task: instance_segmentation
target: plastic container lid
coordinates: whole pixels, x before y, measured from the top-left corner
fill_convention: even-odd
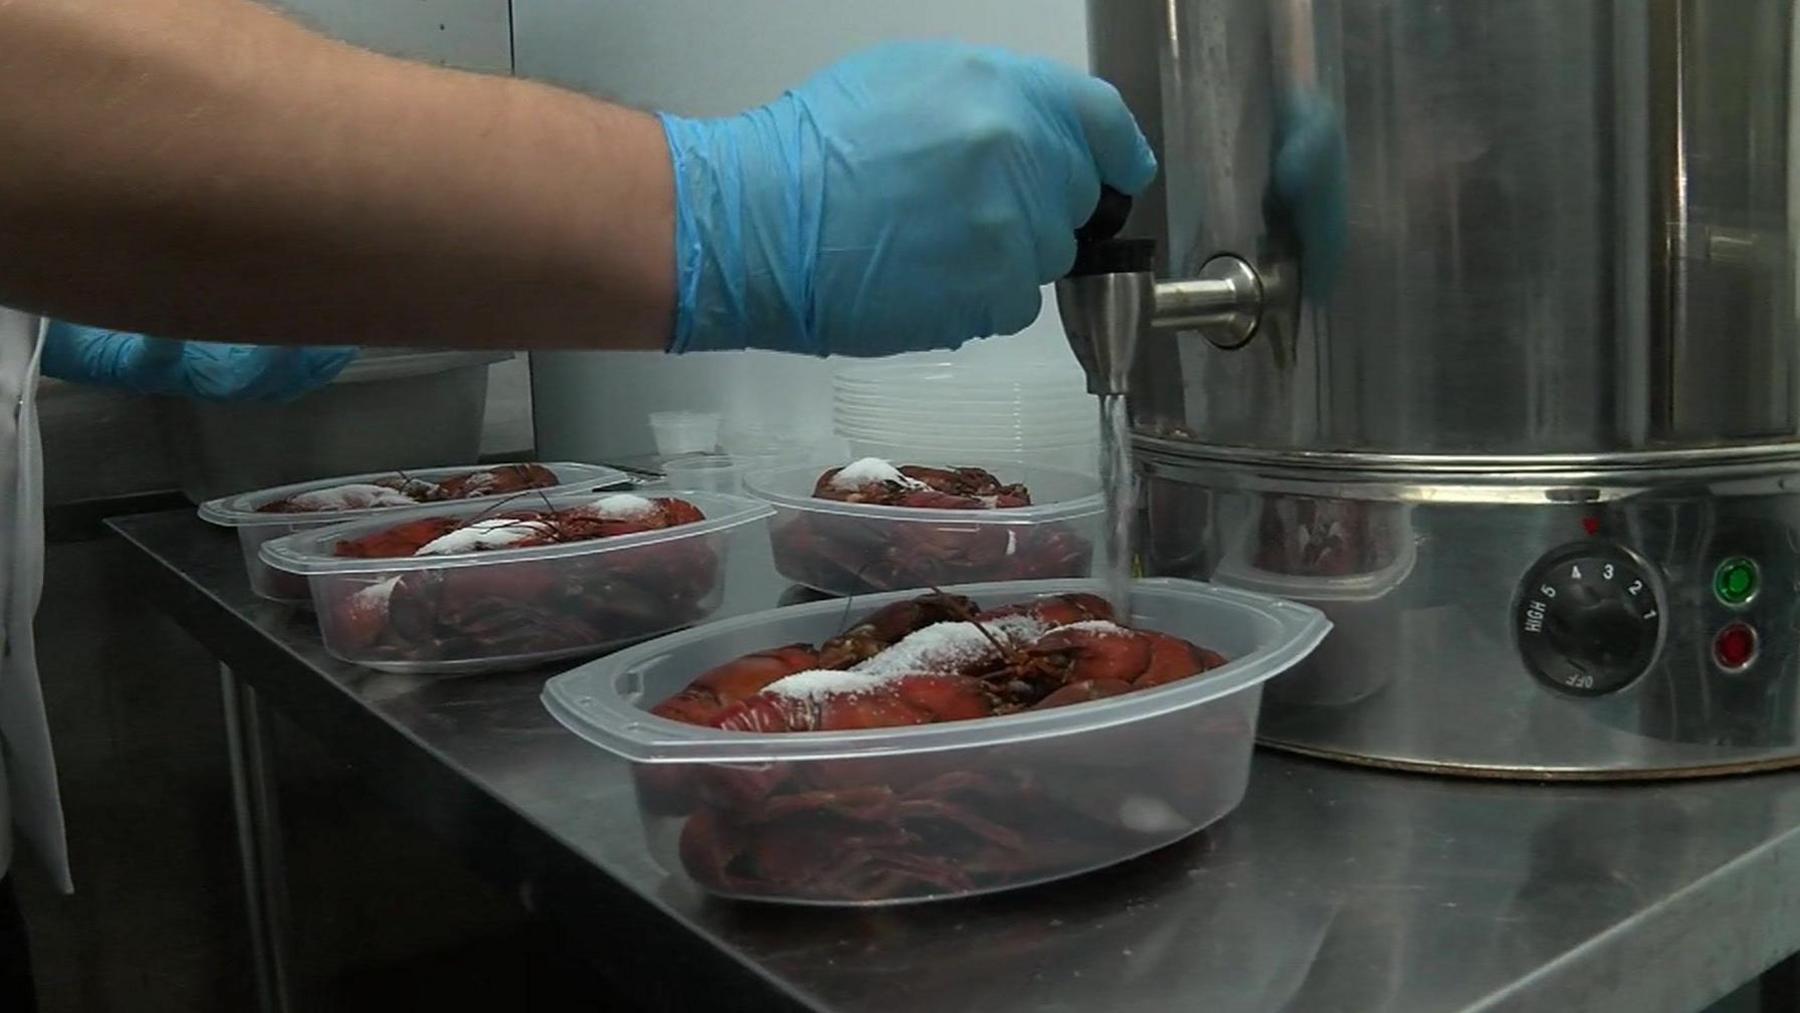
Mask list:
[[[1095,516],[1105,510],[1097,478],[1059,469],[961,459],[956,466],[984,466],[1003,481],[1024,481],[1032,490],[1035,500],[1031,506],[976,510],[908,507],[846,502],[817,498],[811,494],[824,467],[807,465],[754,473],[743,478],[747,493],[774,506],[811,513],[886,519],[903,522],[932,522],[962,527],[986,525],[1030,525]],[[1035,501],[1040,494],[1050,498]]]
[[[834,375],[834,387],[847,388],[881,387],[899,383],[951,384],[979,389],[1057,388],[1085,390],[1085,379],[1075,362],[1000,363],[996,362],[871,363],[842,368]]]
[[[846,437],[851,459],[872,456],[889,460],[918,461],[940,460],[1006,462],[1017,465],[1042,465],[1097,477],[1099,445],[1096,440],[1055,446],[1007,446],[982,448],[940,447],[923,440],[905,441],[893,438]]]
[[[916,412],[937,406],[952,406],[985,415],[1057,416],[1077,408],[1097,417],[1097,404],[1092,396],[1021,397],[1014,399],[982,399],[953,396],[905,398],[871,395],[840,394],[834,395],[834,407],[839,410]]]
[[[878,395],[859,395],[840,392],[834,395],[833,406],[838,411],[872,412],[931,413],[942,407],[954,407],[959,411],[981,416],[1002,416],[1052,420],[1065,418],[1070,411],[1081,411],[1097,417],[1097,406],[1091,395],[1061,395],[1053,397],[986,398],[953,396],[907,398]]]
[[[974,443],[1013,439],[1036,443],[1052,443],[1087,437],[1097,438],[1100,428],[1096,420],[1077,420],[1041,425],[1034,425],[1010,421],[978,422],[958,417],[956,424],[945,424],[941,414],[937,420],[865,417],[839,413],[834,414],[834,425],[840,429],[866,433],[889,433],[913,436],[937,435],[943,438]]]
[[[666,493],[646,490],[648,496],[671,495],[692,503],[706,516],[701,522],[627,535],[525,548],[505,548],[438,555],[373,558],[347,558],[334,555],[335,545],[412,520],[427,517],[476,518],[495,511],[494,504],[468,501],[411,508],[382,517],[307,530],[265,543],[259,555],[265,564],[285,572],[306,575],[391,574],[401,571],[465,567],[600,554],[718,533],[768,518],[773,512],[768,505],[741,496],[696,492]],[[593,492],[564,493],[519,503],[519,509],[563,509],[593,502],[598,496]]]
[[[1233,660],[1219,669],[1157,688],[1067,707],[967,721],[849,731],[762,734],[706,728],[658,718],[643,708],[640,669],[665,663],[691,645],[712,641],[771,645],[796,639],[791,628],[824,619],[840,625],[846,604],[834,601],[795,606],[720,621],[645,643],[555,677],[546,684],[542,701],[559,722],[595,745],[637,763],[763,763],[935,752],[1075,735],[1197,706],[1265,681],[1304,659],[1328,633],[1332,624],[1314,608],[1261,595],[1184,580],[1152,579],[1132,583],[1133,606],[1150,598],[1165,609],[1206,615],[1211,624],[1238,629],[1249,646],[1221,644]],[[945,589],[990,605],[1065,592],[1100,590],[1093,580],[1051,580],[963,585]],[[855,598],[857,617],[921,593],[915,590]]]
[[[386,516],[418,509],[445,508],[465,503],[491,504],[497,498],[545,493],[551,495],[576,489],[597,489],[631,485],[628,475],[610,467],[570,462],[544,462],[539,465],[555,473],[559,481],[556,486],[519,493],[496,494],[434,504],[418,504],[350,510],[283,513],[259,513],[257,507],[309,491],[401,477],[396,470],[314,480],[218,498],[199,505],[198,514],[204,521],[226,527],[332,525],[370,516]],[[464,465],[404,471],[405,477],[427,481],[524,462],[508,462],[489,465]]]
[[[1038,434],[1098,434],[1101,428],[1098,416],[1087,412],[1067,413],[1055,421],[1034,422],[1016,417],[1001,416],[982,418],[964,415],[947,406],[939,412],[908,416],[894,413],[868,413],[840,408],[833,411],[832,419],[835,426],[869,430],[889,430],[908,433],[917,430],[928,430],[974,442],[995,437]]]
[[[925,398],[909,401],[891,401],[879,403],[859,399],[837,398],[832,409],[841,414],[880,416],[926,416],[944,422],[943,411],[954,410],[958,421],[965,417],[988,419],[1017,419],[1043,423],[1068,422],[1075,418],[1099,418],[1096,402],[1090,396],[1079,399],[1058,399],[1047,402],[990,402],[985,404],[957,399],[936,400]]]
[[[964,454],[994,451],[1013,453],[1078,445],[1095,446],[1099,443],[1098,434],[1074,433],[1048,434],[1037,436],[1026,434],[992,433],[980,439],[962,439],[929,431],[890,427],[873,428],[840,424],[834,430],[839,436],[847,439],[907,446],[919,445],[946,452],[959,451]]]
[[[978,405],[1020,405],[1081,402],[1091,404],[1094,398],[1083,389],[1060,387],[1003,387],[999,388],[960,384],[946,380],[921,380],[904,384],[887,384],[863,386],[840,386],[834,389],[832,397],[839,403],[903,401],[907,403],[932,402],[951,404],[971,403]]]

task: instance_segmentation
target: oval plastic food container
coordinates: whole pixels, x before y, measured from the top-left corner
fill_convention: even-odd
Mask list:
[[[804,605],[737,617],[642,644],[549,680],[542,698],[552,714],[576,734],[632,763],[640,818],[652,852],[663,868],[719,895],[796,903],[877,904],[944,898],[1025,886],[1101,868],[1169,844],[1221,819],[1241,801],[1246,786],[1263,683],[1304,659],[1331,627],[1318,610],[1269,597],[1190,581],[1154,579],[1133,582],[1130,606],[1132,625],[1178,635],[1233,659],[1224,667],[1159,688],[1074,706],[987,719],[898,728],[780,734],[725,731],[664,720],[646,711],[715,666],[748,653],[796,642],[819,643],[887,604],[914,596],[910,592]],[[954,588],[986,609],[1062,592],[1100,590],[1097,581],[1002,582]],[[918,870],[904,886],[888,882],[876,897],[858,894],[844,882],[863,872],[864,849],[877,849],[885,867]],[[733,856],[762,849],[764,868],[781,870],[780,878],[734,876]],[[985,845],[970,849],[969,833]]]
[[[345,558],[334,554],[338,544],[426,518],[479,519],[494,512],[494,503],[427,508],[288,536],[265,543],[260,555],[264,563],[307,580],[326,649],[338,658],[382,671],[453,674],[523,667],[557,659],[585,656],[707,619],[720,606],[731,542],[771,515],[768,506],[742,497],[708,493],[667,493],[700,508],[705,520],[663,529],[592,540],[530,547],[391,558]],[[594,502],[594,493],[566,493],[535,500],[530,510],[559,510]]]
[[[224,497],[203,503],[197,510],[200,518],[212,524],[236,529],[252,589],[262,598],[295,605],[311,600],[305,581],[272,569],[259,559],[260,547],[267,541],[302,531],[313,530],[373,516],[391,516],[428,505],[424,504],[312,513],[261,513],[257,508],[305,492],[399,477],[393,470],[309,481]],[[631,480],[623,472],[604,466],[567,462],[539,464],[557,474],[558,486],[540,491],[547,493],[567,492],[575,489],[594,490],[628,486]],[[507,464],[457,466],[406,471],[404,476],[424,481],[435,481]],[[504,496],[471,497],[455,503],[490,503]],[[535,495],[539,490],[508,495]]]
[[[915,460],[903,454],[892,459],[898,464],[985,467],[1003,482],[1023,482],[1031,491],[1033,506],[990,510],[927,509],[847,503],[814,498],[811,493],[825,468],[814,464],[747,475],[745,491],[774,506],[770,537],[775,567],[788,580],[834,595],[854,595],[982,581],[1050,579],[1089,576],[1104,509],[1097,478],[1052,468],[968,457]]]

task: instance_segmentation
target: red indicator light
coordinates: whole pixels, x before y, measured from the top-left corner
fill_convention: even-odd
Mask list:
[[[1588,536],[1593,536],[1597,535],[1600,529],[1600,522],[1598,518],[1590,516],[1582,518],[1581,523],[1582,528]]]
[[[1747,624],[1739,622],[1727,626],[1716,635],[1713,645],[1713,653],[1716,663],[1723,669],[1735,671],[1745,668],[1755,659],[1757,648],[1757,636],[1753,628]]]

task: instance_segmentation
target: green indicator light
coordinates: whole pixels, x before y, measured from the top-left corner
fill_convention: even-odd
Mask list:
[[[1716,570],[1714,582],[1714,593],[1720,601],[1728,605],[1741,605],[1749,601],[1756,593],[1758,577],[1756,565],[1750,559],[1735,557],[1723,561]]]

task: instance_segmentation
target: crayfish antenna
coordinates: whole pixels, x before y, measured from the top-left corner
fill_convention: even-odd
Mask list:
[[[952,611],[957,614],[960,620],[972,624],[982,636],[989,641],[1008,663],[1014,665],[1021,664],[1025,660],[1023,655],[1005,643],[983,624],[975,613],[962,606],[955,597],[934,584],[925,585],[946,602]]]
[[[568,541],[562,526],[562,519],[545,492],[541,489],[528,490],[535,492],[544,504],[546,521],[550,526],[553,540],[559,542]]]
[[[853,592],[844,597],[844,608],[840,616],[840,624],[837,636],[841,636],[849,631],[855,625],[850,620],[850,615],[857,595]],[[858,582],[862,581],[866,572],[879,561],[872,558],[852,573],[852,577]]]
[[[496,511],[505,507],[513,501],[537,491],[542,496],[542,490],[522,490],[500,498],[464,523],[465,527],[485,519]]]
[[[840,616],[840,627],[836,636],[842,636],[852,627],[849,619],[856,596],[853,592],[845,597],[843,611]],[[861,581],[865,571],[874,565],[876,560],[872,559],[867,562],[854,573],[855,580]]]

